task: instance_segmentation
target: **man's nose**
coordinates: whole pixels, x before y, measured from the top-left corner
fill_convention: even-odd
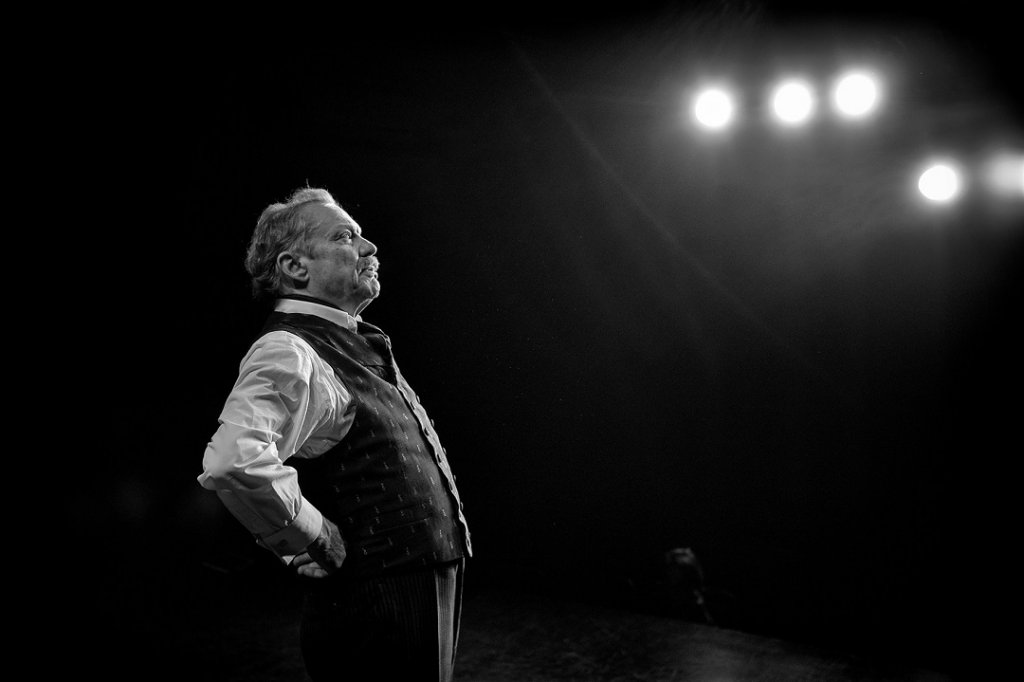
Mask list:
[[[360,256],[363,257],[372,256],[377,252],[377,248],[375,244],[364,238],[361,238],[360,251]]]

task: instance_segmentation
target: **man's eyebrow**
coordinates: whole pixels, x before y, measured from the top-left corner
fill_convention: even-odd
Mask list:
[[[334,234],[338,234],[346,232],[352,232],[356,236],[361,236],[361,229],[351,224],[345,223],[340,223],[333,226],[332,227]]]

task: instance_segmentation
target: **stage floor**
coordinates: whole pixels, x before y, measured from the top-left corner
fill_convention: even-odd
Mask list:
[[[887,681],[944,682],[953,679],[945,674],[891,664],[882,665],[852,656],[749,633],[579,601],[557,599],[534,592],[467,582],[456,676],[460,682],[635,681],[688,680],[704,682],[776,681],[780,682]],[[257,572],[227,573],[203,569],[162,586],[139,582],[124,604],[121,624],[128,629],[119,652],[108,643],[108,662],[124,664],[125,679],[152,679],[130,674],[140,666],[192,680],[218,680],[222,682],[306,681],[298,648],[298,624],[301,596],[281,575],[262,576]],[[268,580],[282,589],[261,603],[252,597]]]

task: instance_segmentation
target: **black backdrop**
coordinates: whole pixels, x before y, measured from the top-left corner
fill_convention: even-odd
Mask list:
[[[240,261],[261,208],[305,184],[328,187],[379,246],[383,293],[364,315],[392,335],[398,360],[433,416],[456,471],[475,538],[477,575],[615,603],[650,605],[658,593],[663,551],[689,545],[703,562],[727,625],[852,650],[880,650],[936,667],[965,662],[983,640],[998,636],[994,616],[1009,610],[1010,468],[1019,402],[1021,202],[1007,210],[977,190],[946,211],[923,206],[914,193],[917,163],[938,151],[979,163],[997,145],[1022,145],[1006,18],[887,10],[810,14],[792,4],[708,3],[693,7],[637,6],[628,11],[423,13],[395,24],[385,10],[251,16],[237,22],[176,16],[96,45],[93,62],[68,66],[82,77],[83,143],[110,173],[86,212],[104,217],[94,243],[115,290],[89,299],[84,327],[101,352],[109,427],[98,431],[108,496],[84,525],[101,528],[111,551],[147,557],[156,591],[187,565],[257,552],[239,526],[194,481],[218,412],[265,312],[252,303]],[[682,96],[707,73],[727,73],[750,94],[794,64],[821,78],[859,56],[883,65],[891,81],[883,113],[867,127],[842,127],[826,117],[807,130],[786,136],[751,113],[722,140],[696,134],[681,111]],[[127,323],[139,341],[126,344],[104,332],[109,319]],[[77,491],[71,509],[96,508],[87,490]],[[97,208],[108,199],[131,208],[115,215]]]

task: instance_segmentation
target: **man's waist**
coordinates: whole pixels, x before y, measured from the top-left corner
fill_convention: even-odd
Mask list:
[[[366,584],[385,579],[436,572],[464,563],[469,556],[464,552],[458,551],[438,558],[424,557],[414,560],[383,566],[369,566],[359,562],[345,562],[339,570],[325,578],[314,578],[298,576],[299,583],[307,594],[315,596],[329,596],[336,597],[345,592]]]

